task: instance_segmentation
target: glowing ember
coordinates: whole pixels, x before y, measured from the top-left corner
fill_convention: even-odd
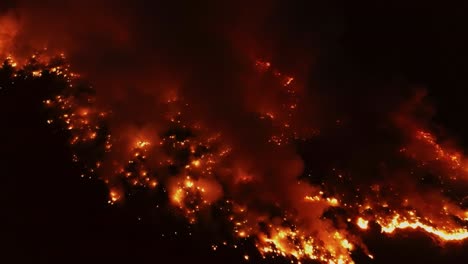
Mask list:
[[[111,190],[110,193],[110,198],[109,203],[113,203],[118,201],[120,198],[120,196],[117,191],[113,190]]]
[[[273,174],[278,170],[290,171],[295,166],[273,167],[265,171],[257,170],[254,161],[247,161],[235,156],[240,147],[230,141],[229,137],[191,116],[190,104],[183,100],[183,96],[173,93],[161,102],[162,120],[158,120],[158,128],[141,128],[125,131],[111,131],[109,121],[114,113],[97,108],[91,87],[81,84],[77,74],[71,72],[63,54],[46,60],[38,52],[26,64],[19,66],[9,57],[4,64],[13,67],[16,78],[28,78],[39,79],[51,75],[62,81],[67,88],[42,103],[55,114],[45,122],[53,126],[60,126],[70,137],[70,143],[76,151],[73,156],[73,160],[80,163],[90,175],[98,174],[109,186],[109,204],[117,203],[125,197],[127,188],[140,187],[167,191],[170,204],[192,224],[200,220],[200,214],[214,208],[225,213],[227,225],[232,225],[233,237],[241,241],[253,240],[261,255],[286,257],[298,262],[302,260],[315,260],[325,263],[353,263],[352,252],[358,248],[366,250],[359,238],[345,227],[339,214],[324,217],[337,208],[343,211],[350,226],[355,225],[363,230],[369,229],[371,222],[381,226],[381,232],[391,234],[404,229],[419,230],[444,241],[459,241],[468,239],[468,231],[466,224],[468,213],[452,198],[436,203],[430,201],[431,195],[415,194],[411,198],[401,198],[410,191],[398,193],[391,186],[384,183],[374,184],[367,190],[353,190],[351,194],[341,193],[326,183],[312,187],[306,180],[291,177],[285,180],[284,193],[263,193],[255,188],[261,184],[268,185],[268,175]],[[269,152],[293,148],[303,137],[294,121],[302,105],[294,79],[274,69],[270,62],[258,60],[252,66],[252,72],[270,78],[278,87],[272,88],[279,102],[259,106],[252,109],[259,126],[270,128],[262,143]],[[419,129],[414,136],[418,143],[402,148],[402,156],[424,163],[421,170],[427,168],[427,163],[438,162],[466,177],[465,159],[460,153],[446,149],[436,142],[436,138],[428,132]],[[429,147],[429,156],[421,155],[420,144]],[[92,147],[92,156],[84,151]],[[245,261],[251,260],[248,254],[243,256]],[[260,164],[265,157],[257,157]],[[347,177],[339,174],[339,180]],[[219,246],[213,245],[212,249],[217,250]],[[238,193],[247,193],[246,198]],[[271,207],[264,210],[259,207]]]
[[[359,217],[357,221],[357,224],[360,228],[365,230],[369,228],[368,225],[369,221],[362,219],[364,218]]]
[[[426,232],[444,241],[454,241],[463,240],[468,238],[468,229],[460,228],[450,228],[442,226],[440,227],[435,227],[425,224],[421,222],[416,219],[408,219],[397,214],[390,219],[378,219],[376,222],[382,226],[382,232],[388,233],[392,233],[398,229],[418,229]]]

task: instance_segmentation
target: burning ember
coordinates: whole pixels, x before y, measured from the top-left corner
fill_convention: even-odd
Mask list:
[[[295,60],[312,47],[322,48],[323,43],[301,46],[305,39],[332,38],[335,44],[341,41],[341,15],[336,25],[322,14],[313,23],[327,25],[314,27],[317,38],[300,31],[308,21],[294,15],[308,12],[285,16],[288,9],[279,4],[278,20],[264,2],[239,8],[227,4],[199,3],[186,10],[167,1],[156,8],[148,8],[144,0],[132,7],[112,5],[113,1],[51,1],[49,9],[19,0],[11,12],[0,15],[0,54],[2,58],[0,92],[16,89],[19,83],[31,83],[47,90],[48,97],[41,102],[49,117],[43,121],[66,136],[73,153],[71,159],[82,171],[81,177],[98,179],[107,185],[109,206],[123,204],[135,191],[164,196],[158,204],[190,226],[214,223],[230,231],[223,243],[213,242],[212,250],[217,251],[223,245],[256,247],[254,252],[241,252],[244,262],[253,262],[255,257],[276,258],[293,263],[314,262],[339,264],[354,263],[355,253],[374,258],[364,241],[366,234],[378,229],[385,237],[404,232],[419,232],[439,243],[465,243],[468,239],[468,160],[462,148],[434,128],[432,120],[422,121],[424,105],[420,96],[394,100],[381,110],[376,102],[361,106],[367,95],[350,99],[349,106],[341,108],[337,94],[316,88],[308,70],[315,69],[315,59],[332,59],[325,66],[332,68],[334,56],[310,54],[306,62]],[[288,22],[301,24],[295,29],[289,30]],[[49,47],[30,54],[31,47]],[[286,42],[291,38],[299,39],[300,44]],[[65,48],[66,53],[57,52],[57,48]],[[263,34],[267,27],[273,32]]]
[[[352,252],[358,249],[366,251],[369,258],[374,258],[358,236],[370,229],[372,223],[380,226],[382,233],[392,234],[401,230],[416,230],[443,242],[463,241],[468,238],[468,212],[461,202],[463,195],[445,195],[446,185],[438,184],[433,191],[415,192],[405,188],[395,189],[392,181],[373,182],[367,186],[348,185],[341,194],[330,185],[310,183],[303,175],[301,165],[294,159],[279,162],[280,167],[271,167],[281,171],[283,183],[280,193],[270,192],[267,173],[274,173],[256,169],[255,161],[240,159],[238,147],[230,137],[230,131],[218,130],[202,117],[192,116],[190,100],[184,100],[185,95],[172,93],[171,99],[158,101],[158,109],[165,109],[155,127],[114,130],[111,119],[118,119],[113,110],[99,107],[93,88],[82,81],[80,75],[72,72],[64,55],[46,57],[47,50],[33,55],[25,63],[17,62],[11,56],[6,59],[1,69],[10,71],[12,80],[28,78],[34,80],[52,76],[60,82],[63,88],[55,95],[44,101],[44,107],[51,111],[51,118],[44,122],[61,127],[69,136],[74,152],[73,160],[83,166],[87,172],[82,177],[99,177],[109,185],[109,204],[119,203],[131,188],[144,188],[153,191],[159,188],[167,189],[168,202],[190,225],[201,221],[199,216],[213,209],[224,213],[226,225],[232,226],[232,235],[236,242],[252,240],[263,257],[275,256],[287,258],[299,263],[305,260],[315,260],[325,263],[353,263]],[[250,109],[255,115],[255,122],[266,130],[263,140],[268,153],[286,153],[296,145],[320,135],[317,128],[310,127],[305,131],[295,122],[302,110],[301,91],[296,85],[294,78],[280,72],[268,61],[258,60],[251,63],[251,75],[259,76],[257,84],[261,89],[269,88],[269,95],[276,99],[272,102],[257,101]],[[468,174],[465,157],[458,151],[444,148],[430,131],[418,127],[403,132],[408,138],[406,145],[395,146],[395,152],[414,166],[405,171],[408,177],[428,171],[437,175],[440,181],[449,180],[456,183],[466,181]],[[248,262],[249,254],[243,257]]]

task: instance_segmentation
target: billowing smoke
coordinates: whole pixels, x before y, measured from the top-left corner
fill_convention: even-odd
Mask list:
[[[45,72],[66,79],[68,88],[44,103],[58,110],[57,118],[70,132],[72,145],[85,145],[96,140],[101,148],[86,168],[110,185],[110,203],[123,200],[127,188],[141,186],[153,189],[162,185],[168,189],[169,200],[194,224],[206,207],[229,208],[225,214],[238,238],[253,238],[262,255],[277,254],[297,259],[310,258],[325,262],[352,263],[351,253],[357,246],[366,251],[352,226],[367,230],[369,221],[379,224],[384,232],[410,228],[423,230],[442,241],[463,240],[468,237],[466,209],[457,204],[466,189],[467,169],[466,160],[460,151],[437,139],[430,124],[431,112],[419,90],[409,90],[405,82],[386,83],[373,80],[360,80],[340,74],[345,80],[332,82],[324,72],[333,61],[325,44],[332,43],[336,36],[322,34],[324,20],[303,18],[331,12],[326,5],[317,5],[315,12],[291,17],[296,12],[280,1],[261,1],[255,4],[205,2],[201,3],[156,3],[149,8],[146,1],[45,1],[21,1],[7,8],[0,18],[0,55],[12,55],[7,62],[17,61],[34,71],[24,73],[40,78]],[[60,61],[67,61],[79,76],[70,73],[67,64],[53,65],[54,59],[40,59],[63,51]],[[300,33],[300,25],[311,23],[311,33]],[[78,151],[75,160],[87,160],[88,156]],[[371,85],[381,85],[381,90],[371,90]],[[82,84],[84,79],[93,83],[93,87]],[[82,94],[82,85],[91,92]],[[339,26],[326,24],[339,32]],[[349,88],[345,93],[338,90],[344,87]],[[448,192],[458,185],[456,192]]]

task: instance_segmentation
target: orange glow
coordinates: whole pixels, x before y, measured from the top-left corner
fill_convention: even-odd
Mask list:
[[[190,188],[192,188],[194,185],[193,181],[192,181],[188,178],[189,179],[185,180],[185,187]]]
[[[410,146],[401,150],[401,152],[410,154],[409,155],[413,158],[422,162],[426,166],[438,166],[435,164],[439,164],[445,166],[453,171],[449,174],[449,178],[456,181],[460,175],[462,179],[468,179],[468,168],[466,164],[468,164],[466,158],[462,156],[462,154],[456,151],[447,148],[439,144],[435,136],[429,132],[422,130],[417,130],[414,136],[418,143],[422,143],[423,145]],[[418,149],[421,148],[427,148],[422,154]]]
[[[177,204],[181,204],[181,203],[184,198],[183,190],[181,189],[177,189],[173,195],[172,196],[172,200]]]
[[[291,149],[294,154],[296,142],[305,137],[296,121],[297,113],[304,108],[295,79],[273,68],[270,62],[258,60],[252,70],[255,74],[271,78],[277,83],[268,88],[275,91],[280,103],[269,103],[253,106],[254,119],[269,129],[265,135],[261,134],[262,146],[269,151],[278,151],[278,165],[263,170],[261,157],[247,165],[242,164],[244,158],[235,144],[230,141],[229,132],[224,134],[195,118],[188,103],[172,89],[167,89],[161,101],[168,111],[162,110],[160,123],[171,126],[170,132],[165,129],[142,133],[133,131],[106,133],[107,122],[113,114],[90,104],[96,99],[93,94],[78,99],[78,93],[68,92],[44,100],[44,107],[58,111],[55,117],[47,120],[48,124],[60,124],[70,135],[69,141],[75,147],[92,145],[102,141],[101,152],[107,156],[91,163],[86,169],[91,176],[108,169],[114,174],[103,177],[104,182],[110,185],[109,203],[113,204],[125,198],[124,187],[114,185],[125,180],[125,188],[144,188],[166,192],[170,205],[191,224],[203,219],[204,210],[215,208],[227,215],[225,219],[232,228],[232,236],[240,241],[252,239],[261,254],[288,258],[295,261],[312,260],[324,263],[353,263],[350,253],[363,245],[353,232],[325,217],[325,213],[336,209],[346,211],[346,218],[336,215],[336,222],[344,221],[363,230],[370,230],[375,224],[380,226],[383,233],[393,234],[401,230],[418,230],[443,241],[459,241],[468,239],[468,230],[461,220],[467,221],[468,213],[457,203],[432,204],[435,199],[428,199],[422,194],[415,193],[416,201],[412,201],[408,194],[389,189],[385,181],[370,184],[368,189],[342,193],[327,184],[308,186],[315,191],[296,192],[296,178],[286,178],[294,183],[288,185],[284,180],[284,193],[269,193],[259,189],[270,184],[268,176],[290,170],[292,166],[283,165],[283,154]],[[440,163],[454,171],[453,175],[468,175],[466,158],[459,152],[450,150],[438,143],[434,135],[423,130],[411,130],[411,140],[418,146],[397,146],[401,154],[420,162],[424,169],[428,163]],[[44,72],[63,78],[72,92],[79,74],[71,73],[68,65],[54,66],[45,63],[40,68],[28,74],[28,78],[42,78]],[[255,199],[272,206],[275,215],[258,209]],[[246,133],[246,142],[257,140],[256,135],[249,139],[250,134]],[[336,177],[341,180],[348,180],[344,173]],[[73,161],[82,162],[81,156],[75,155]],[[245,192],[249,194],[244,197],[235,196]],[[396,196],[384,195],[385,190]],[[244,255],[244,260],[249,260],[249,255]],[[12,58],[9,64],[16,66]],[[191,136],[183,136],[187,130]],[[215,244],[211,249],[218,250]],[[302,167],[297,174],[303,173]]]
[[[155,188],[157,185],[157,181],[153,180],[150,182],[150,186],[153,188]]]
[[[18,22],[13,16],[9,15],[3,15],[3,13],[0,17],[0,56],[5,56],[10,52],[13,47],[13,42],[18,32],[19,28],[19,24]],[[12,67],[15,67],[17,63],[13,63],[16,64]]]
[[[110,194],[110,199],[109,203],[113,203],[118,201],[120,198],[120,194],[115,190],[111,190],[109,194]]]
[[[192,160],[192,165],[196,167],[199,167],[201,163],[200,164],[200,160],[194,160],[193,162]]]
[[[426,232],[430,234],[443,241],[458,241],[463,240],[468,238],[468,229],[464,228],[455,228],[439,227],[439,228],[428,225],[421,222],[416,219],[409,219],[402,217],[398,214],[396,214],[390,219],[378,219],[377,222],[382,228],[382,232],[387,233],[393,233],[399,229],[418,229]]]
[[[257,60],[255,65],[256,65],[259,70],[261,71],[265,71],[269,69],[271,65],[271,63],[266,61]]]
[[[271,234],[269,237],[265,236],[260,236],[260,241],[257,246],[263,254],[273,254],[286,257],[290,256],[296,259],[309,259],[327,263],[354,263],[348,252],[355,247],[337,231],[329,238],[328,245],[325,247],[320,246],[314,238],[306,235],[299,230],[295,231],[285,228],[277,227],[270,230]]]
[[[286,86],[290,85],[293,80],[295,79],[291,77],[286,77],[286,79],[284,83],[284,86]]]
[[[364,218],[359,217],[357,220],[357,224],[361,229],[365,230],[369,228],[368,223],[370,222],[367,220],[362,219]]]
[[[150,145],[150,142],[142,140],[138,141],[137,140],[136,147],[139,148],[143,148]]]
[[[337,206],[339,205],[339,201],[336,198],[332,197],[323,198],[317,195],[313,196],[306,196],[303,198],[307,201],[314,202],[325,201],[331,206]]]

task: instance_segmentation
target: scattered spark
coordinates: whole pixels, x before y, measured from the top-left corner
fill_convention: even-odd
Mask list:
[[[215,208],[228,214],[225,220],[232,226],[233,235],[238,241],[253,240],[260,254],[288,258],[295,260],[314,260],[324,263],[353,263],[351,255],[353,251],[362,246],[362,242],[347,230],[337,226],[323,216],[324,212],[338,208],[348,212],[347,222],[356,224],[361,230],[368,230],[370,222],[379,225],[383,233],[391,234],[404,229],[419,230],[442,241],[459,241],[468,239],[468,228],[460,222],[468,220],[468,213],[460,206],[448,203],[438,208],[441,214],[431,214],[411,207],[413,200],[404,198],[400,203],[382,196],[384,185],[372,185],[368,194],[358,190],[351,195],[361,198],[362,202],[355,202],[345,194],[333,193],[325,186],[317,187],[317,192],[310,191],[299,199],[301,203],[320,212],[314,219],[327,231],[316,230],[308,225],[296,208],[284,208],[275,204],[279,216],[264,215],[253,207],[223,196],[223,190],[227,184],[220,179],[232,177],[235,184],[253,188],[258,175],[243,172],[236,176],[234,172],[243,170],[235,166],[231,155],[237,147],[226,145],[220,131],[214,131],[189,119],[190,107],[177,93],[171,93],[164,102],[168,109],[178,109],[167,114],[167,128],[154,135],[144,137],[138,134],[130,135],[126,147],[129,151],[120,153],[123,159],[110,165],[102,158],[86,163],[85,157],[74,152],[73,161],[85,163],[86,172],[81,177],[97,174],[105,167],[113,167],[115,175],[102,177],[109,186],[109,203],[113,204],[122,200],[126,195],[122,186],[115,186],[114,178],[126,181],[129,185],[167,192],[170,203],[191,224],[196,223],[204,211]],[[93,93],[80,93],[78,78],[80,74],[72,73],[63,53],[58,56],[62,63],[52,66],[51,59],[38,53],[31,56],[35,61],[31,71],[23,74],[19,69],[31,66],[32,61],[22,66],[9,57],[6,62],[15,69],[16,78],[24,77],[40,79],[48,73],[67,83],[66,91],[43,101],[45,107],[54,112],[53,118],[45,121],[52,126],[59,126],[70,135],[70,144],[77,149],[96,145],[104,155],[119,150],[119,135],[112,134],[105,125],[112,113],[96,107]],[[257,110],[258,121],[273,126],[272,133],[264,140],[277,148],[294,145],[301,138],[293,121],[302,106],[294,78],[280,72],[269,61],[257,60],[254,65],[261,74],[270,75],[279,85],[278,94],[283,100],[279,108]],[[465,159],[461,153],[444,148],[431,133],[419,129],[414,136],[417,141],[429,147],[430,157],[419,156],[414,146],[400,147],[400,153],[425,163],[436,162],[442,163],[464,177],[468,174]],[[347,180],[346,173],[337,173],[337,179]],[[251,256],[244,254],[244,260],[249,261]],[[213,252],[218,249],[218,245],[212,245]],[[367,254],[370,259],[374,258],[371,254]],[[235,241],[233,247],[238,248]]]

